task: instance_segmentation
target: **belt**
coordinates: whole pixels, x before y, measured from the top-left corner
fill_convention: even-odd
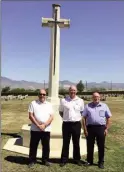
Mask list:
[[[65,123],[77,123],[82,121],[62,121]]]
[[[107,125],[94,125],[91,124],[87,125],[87,127],[105,127]]]

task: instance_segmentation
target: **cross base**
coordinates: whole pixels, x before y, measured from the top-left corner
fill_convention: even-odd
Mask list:
[[[22,138],[10,138],[7,142],[3,148],[5,150],[21,154],[25,155],[29,155],[29,147],[25,147],[22,145],[23,141]],[[62,143],[62,139],[53,139],[55,140],[51,140],[51,145],[50,158],[59,158],[60,160],[61,155]],[[86,155],[87,153],[86,143],[86,139],[82,138],[84,139],[80,139],[80,148],[81,156]],[[69,158],[73,158],[73,149],[72,140],[70,143],[69,156]],[[37,154],[37,158],[41,158],[42,156],[42,150],[40,149],[38,149]],[[97,151],[97,147],[95,145],[94,152],[96,152]],[[54,148],[56,144],[56,148],[54,149],[52,149],[52,145]]]

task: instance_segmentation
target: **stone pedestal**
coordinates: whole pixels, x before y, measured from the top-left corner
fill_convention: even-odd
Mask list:
[[[60,158],[61,156],[62,146],[63,142],[62,135],[61,126],[59,126],[59,128],[55,130],[55,129],[56,128],[52,129],[50,141],[50,157],[55,157]],[[22,129],[23,141],[23,146],[29,148],[30,138],[30,126],[28,124],[24,124],[26,125],[23,125]],[[82,134],[81,132],[80,145],[81,155],[87,154],[86,153],[86,142],[85,138],[82,138]],[[72,139],[70,143],[69,156],[71,158],[73,158],[73,148]],[[41,147],[42,149],[41,143],[39,143],[38,149],[40,149],[41,151],[42,152]],[[56,126],[58,126],[57,124]]]
[[[4,150],[8,150],[14,152],[27,155],[27,156],[29,155],[29,151],[30,135],[30,125],[28,124],[24,124],[22,127],[22,138],[10,138],[7,142],[3,148]],[[62,125],[62,121],[60,116],[56,114],[55,113],[55,118],[52,124],[52,128],[50,142],[50,158],[60,158],[61,156],[62,146],[63,142],[62,135],[62,128],[61,130]],[[81,156],[85,155],[87,154],[86,139],[82,137],[82,133],[81,132],[80,145],[80,150]],[[73,148],[72,139],[70,143],[69,154],[69,158],[73,158]],[[38,148],[37,153],[37,157],[40,158],[42,157],[42,147],[40,142]],[[94,150],[96,153],[97,149],[97,148],[96,145]]]
[[[51,103],[52,103],[53,109],[55,114],[59,109],[60,101],[61,100],[57,97],[47,97],[47,101]]]
[[[22,130],[20,131],[22,131],[23,145],[25,147],[29,147],[30,143],[30,126],[31,128],[30,124],[25,124],[22,126]],[[57,138],[58,140],[61,139],[62,139],[61,122],[59,125],[60,125],[58,129],[56,127],[54,123],[51,125],[55,127],[52,127],[51,138],[51,140],[55,142]],[[39,142],[39,148],[41,148],[41,144]],[[52,143],[51,143],[52,145],[54,144]]]
[[[63,141],[62,136],[62,120],[60,116],[58,110],[54,115],[54,119],[51,125],[51,129],[50,144],[50,150],[52,155],[49,156],[51,157],[56,156],[52,154],[56,154],[57,157],[61,157],[61,153]],[[24,124],[22,127],[23,146],[29,148],[30,138],[30,125],[28,124]],[[81,155],[84,155],[86,152],[86,142],[85,138],[82,138],[83,133],[83,129],[81,133],[80,143],[81,151]],[[71,139],[70,146],[70,152],[69,150],[70,158],[74,157],[73,156],[73,146],[72,141]],[[41,144],[40,142],[38,148],[41,150],[42,147]]]

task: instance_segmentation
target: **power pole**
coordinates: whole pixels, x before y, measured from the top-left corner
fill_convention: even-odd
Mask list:
[[[112,86],[112,80],[111,83],[111,92],[113,88],[112,89],[113,84]]]
[[[86,92],[87,90],[87,80],[86,83],[86,87],[85,85],[86,88]]]
[[[44,81],[44,90],[45,88],[45,79]]]

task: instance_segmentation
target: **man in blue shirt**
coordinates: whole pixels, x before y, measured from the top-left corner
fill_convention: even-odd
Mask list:
[[[110,122],[110,118],[112,115],[108,107],[105,103],[100,102],[100,94],[96,92],[94,92],[92,97],[94,101],[86,105],[82,115],[83,115],[84,119],[83,120],[83,125],[84,133],[86,137],[87,141],[87,163],[84,165],[88,166],[93,164],[93,156],[95,139],[96,139],[98,147],[98,156],[99,160],[98,163],[98,167],[102,169],[104,168],[104,154],[105,136],[107,135],[108,131],[109,124]]]

